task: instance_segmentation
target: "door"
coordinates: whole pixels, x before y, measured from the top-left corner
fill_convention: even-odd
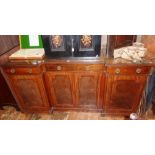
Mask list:
[[[115,113],[119,114],[123,114],[128,115],[133,112],[136,112],[138,106],[141,98],[144,86],[146,81],[147,75],[138,75],[140,76],[134,75],[109,75],[108,74],[106,83],[107,85],[106,97],[105,104],[105,112],[107,113],[111,113],[115,114]]]
[[[74,98],[75,94],[73,80],[74,82],[74,78],[72,73],[68,72],[47,72],[45,75],[46,86],[48,90],[47,92],[49,93],[50,102],[53,107],[64,109],[62,108],[73,108],[75,106],[75,102]]]
[[[86,109],[97,109],[101,108],[100,101],[101,96],[100,95],[101,83],[102,73],[94,72],[88,72],[84,71],[86,72],[80,72],[76,73],[75,84],[76,82],[76,103],[79,108]]]
[[[11,87],[17,100],[20,107],[22,111],[27,112],[41,112],[48,111],[49,109],[49,105],[45,90],[44,84],[42,79],[42,75],[9,75],[9,77],[8,79]]]

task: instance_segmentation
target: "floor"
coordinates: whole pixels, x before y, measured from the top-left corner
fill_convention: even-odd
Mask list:
[[[26,114],[18,111],[13,107],[9,106],[5,106],[4,109],[5,110],[0,110],[0,120],[124,120],[129,119],[124,117],[118,116],[106,116],[102,117],[100,113],[90,112],[53,112],[53,114]],[[155,115],[151,108],[143,117],[139,118],[141,120],[151,120],[155,119]]]

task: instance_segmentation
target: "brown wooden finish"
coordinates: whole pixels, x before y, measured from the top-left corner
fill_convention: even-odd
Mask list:
[[[142,66],[144,67],[138,66],[131,66],[133,67],[125,66],[111,66],[107,67],[107,73],[112,74],[120,75],[121,74],[135,75],[136,73],[136,75],[143,74],[149,74],[150,72],[150,67],[148,66]]]
[[[11,67],[5,67],[5,70],[4,71],[8,74],[16,74],[14,75],[19,74],[23,75],[26,74],[37,74],[41,73],[41,69],[37,67],[13,67],[9,66]]]
[[[100,89],[102,73],[98,72],[79,72],[75,74],[76,78],[76,98],[77,106],[81,108],[90,109],[99,109],[100,107],[99,98],[100,100]],[[103,82],[104,84],[104,81]]]
[[[50,110],[50,109],[46,93],[43,80],[43,75],[41,74],[35,74],[37,73],[32,71],[40,70],[36,68],[18,68],[14,67],[12,71],[12,69],[9,70],[7,67],[5,71],[5,67],[3,70],[3,73],[13,93],[20,108],[23,112],[46,112]],[[29,71],[30,70],[33,72],[26,72],[26,69]],[[21,72],[21,73],[19,72],[20,70]],[[21,71],[23,70],[24,72]],[[17,73],[16,71],[17,69]],[[22,74],[23,73],[25,74]]]
[[[46,70],[49,71],[103,71],[105,68],[103,64],[51,64],[53,65],[49,64],[47,65],[46,66]]]
[[[102,64],[88,64],[82,65],[84,64],[81,64],[77,65],[77,71],[104,71],[105,70],[105,66]]]
[[[17,35],[0,35],[0,55],[1,55],[7,52],[15,47],[19,45],[19,36]]]
[[[51,105],[53,108],[60,107],[64,108],[69,107],[75,107],[75,94],[73,80],[73,74],[69,72],[48,72],[45,74],[45,78],[47,90],[49,94],[49,97]]]
[[[20,47],[18,46],[16,47],[11,50],[0,56],[0,66],[8,63],[9,59],[9,56],[18,50],[19,50]]]
[[[56,110],[63,111],[67,110],[72,111],[101,111],[105,114],[114,114],[126,116],[130,115],[131,112],[136,112],[146,83],[146,80],[151,70],[151,65],[123,64],[119,65],[111,62],[107,60],[108,64],[100,63],[89,63],[83,62],[78,63],[74,62],[70,63],[63,61],[48,61],[48,62],[44,61],[44,62],[38,65],[33,65],[29,63],[21,63],[11,62],[3,66],[3,73],[5,77],[8,82],[11,89],[22,111],[29,112],[42,112],[52,110]]]
[[[41,111],[39,112],[50,111],[49,106],[45,91],[44,84],[42,80],[42,76],[40,75],[10,75],[9,78],[11,82],[12,88],[16,94],[17,98],[18,98],[18,102],[22,110],[23,111],[29,112],[34,112]]]
[[[76,65],[72,65],[68,64],[70,65],[64,64],[66,65],[62,64],[53,64],[51,65],[46,65],[46,70],[49,71],[72,71],[76,70]]]
[[[108,67],[107,71],[106,84],[105,107],[105,113],[115,114],[128,115],[133,112],[136,112],[145,86],[147,78],[151,68],[149,67],[138,68],[133,66],[134,67],[118,67],[114,66],[116,67]]]
[[[84,110],[97,110],[102,108],[101,104],[102,96],[100,96],[101,81],[101,77],[103,81],[104,79],[102,77],[105,70],[105,68],[103,64],[68,64],[69,65],[63,64],[51,64],[46,65],[47,72],[45,74],[45,79],[47,91],[49,95],[50,102],[53,108],[54,109],[65,110],[69,109]]]
[[[63,110],[90,111],[101,111],[105,114],[114,114],[126,116],[133,112],[136,112],[142,96],[148,76],[151,71],[151,66],[155,66],[152,62],[150,63],[134,64],[130,62],[126,63],[125,60],[117,60],[101,58],[95,60],[73,59],[68,58],[64,59],[49,59],[45,57],[41,62],[35,60],[39,64],[33,64],[33,61],[25,60],[21,60],[8,62],[8,56],[15,51],[11,49],[8,53],[4,53],[20,43],[16,42],[10,42],[5,38],[9,44],[8,49],[5,46],[0,52],[1,55],[0,62],[2,73],[4,77],[0,76],[0,86],[2,87],[2,94],[0,88],[0,100],[9,99],[10,95],[3,90],[7,85],[4,84],[4,78],[9,86],[14,97],[20,108],[24,112],[48,112],[52,110],[58,110],[65,111]],[[136,36],[127,35],[125,36],[108,36],[108,52],[111,57],[114,49],[130,45],[136,40]],[[0,48],[4,42],[0,42]]]

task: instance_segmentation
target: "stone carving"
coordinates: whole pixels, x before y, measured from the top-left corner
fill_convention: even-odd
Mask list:
[[[147,50],[142,43],[133,43],[133,46],[129,46],[117,49],[114,50],[114,58],[121,58],[129,60],[136,60],[141,61],[142,59],[146,54]]]

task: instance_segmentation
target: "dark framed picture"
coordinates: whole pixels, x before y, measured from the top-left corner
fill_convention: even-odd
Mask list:
[[[64,51],[65,50],[64,43],[64,36],[62,35],[50,35],[49,39],[51,50],[52,51]]]
[[[94,40],[92,35],[80,35],[79,41],[80,43],[79,42],[80,47],[79,50],[82,51],[93,51],[94,49]]]

